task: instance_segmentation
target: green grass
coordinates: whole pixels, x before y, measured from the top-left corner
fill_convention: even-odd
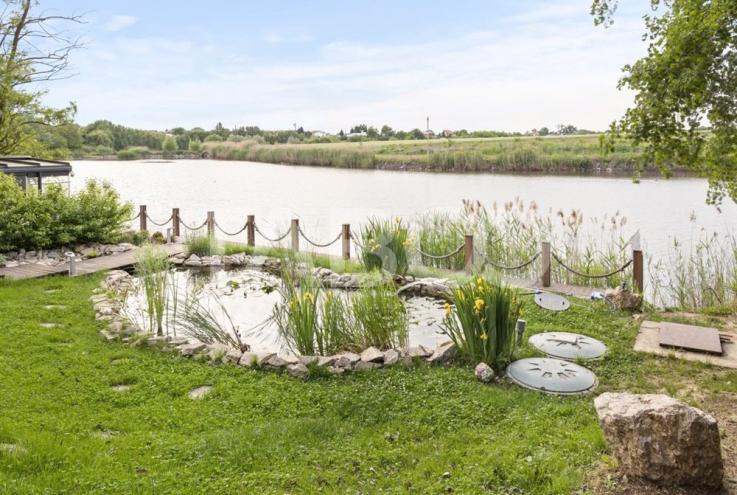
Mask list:
[[[564,494],[577,491],[592,466],[602,459],[605,447],[590,397],[558,398],[519,389],[507,384],[487,386],[474,381],[470,367],[389,369],[302,381],[275,374],[183,359],[172,354],[102,341],[88,298],[100,277],[58,278],[0,284],[0,443],[18,445],[14,452],[0,448],[0,494],[87,493],[187,494],[192,493],[413,493]],[[629,389],[637,392],[671,390],[698,405],[698,399],[687,394],[685,383],[709,392],[737,391],[737,374],[698,364],[639,355],[630,351],[636,330],[629,315],[609,312],[604,305],[575,301],[571,310],[560,314],[545,313],[528,303],[521,312],[531,332],[555,329],[582,330],[610,345],[608,357],[591,365],[602,381],[598,391]],[[215,387],[211,395],[200,401],[189,400],[188,391],[205,384]],[[130,384],[129,392],[115,392],[111,385]],[[52,304],[67,305],[66,309],[48,311],[42,306]],[[58,322],[59,328],[43,329],[40,322]]]

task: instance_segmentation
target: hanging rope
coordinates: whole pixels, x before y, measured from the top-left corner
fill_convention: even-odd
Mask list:
[[[215,224],[216,228],[225,235],[228,236],[236,236],[243,232],[247,229],[248,225],[248,222],[239,230],[237,232],[233,233],[228,232],[223,229],[216,221]]]
[[[204,221],[201,225],[197,226],[191,226],[187,225],[180,217],[180,222],[185,228],[186,229],[192,231],[196,231],[201,229],[207,225],[207,220]]]
[[[298,231],[301,237],[310,244],[315,247],[322,248],[328,247],[334,244],[339,240],[340,240],[342,236],[342,232],[339,233],[338,236],[331,241],[327,243],[318,243],[309,239],[305,234],[301,227],[298,227]]]
[[[139,209],[138,215],[137,213],[134,217],[133,217],[128,220],[130,222],[131,222],[139,218],[141,213]]]
[[[414,248],[418,253],[423,256],[435,260],[442,260],[447,259],[458,254],[462,251],[465,246],[465,243],[460,245],[457,249],[450,253],[442,255],[435,255],[427,253],[418,248]]]
[[[528,260],[518,265],[512,266],[505,266],[491,260],[487,257],[481,253],[476,252],[484,259],[482,266],[482,270],[488,264],[500,270],[508,271],[512,271],[519,270],[525,268],[533,263],[541,255],[541,251],[536,253]]]
[[[155,221],[147,214],[146,213],[146,218],[154,225],[162,227],[167,225],[173,218],[173,214],[166,220],[164,222],[160,223]]]
[[[292,229],[290,225],[290,227],[283,235],[274,239],[270,238],[263,233],[259,228],[257,224],[254,225],[255,231],[259,233],[264,239],[270,242],[275,242],[273,243],[279,242],[286,238],[290,233]]]
[[[593,279],[597,279],[608,278],[622,272],[633,263],[633,258],[628,261],[621,267],[609,273],[603,274],[593,274],[583,273],[576,270],[566,265],[553,251],[552,255],[553,259],[557,262],[564,268],[568,271],[576,275],[586,278]]]

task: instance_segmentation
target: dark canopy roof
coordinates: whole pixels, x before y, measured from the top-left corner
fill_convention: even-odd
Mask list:
[[[73,169],[68,162],[49,160],[42,160],[26,156],[0,156],[0,173],[4,173],[16,175],[50,176],[69,175]]]

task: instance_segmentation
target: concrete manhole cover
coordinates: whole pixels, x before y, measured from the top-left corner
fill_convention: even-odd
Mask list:
[[[541,292],[534,295],[534,300],[537,305],[545,309],[553,311],[562,311],[567,310],[570,306],[570,302],[564,297],[557,294],[546,292]]]
[[[596,359],[601,357],[606,353],[607,349],[606,345],[602,342],[598,340],[584,335],[565,332],[547,332],[534,335],[529,338],[530,344],[537,349],[550,357],[568,360],[583,359]]]
[[[513,362],[507,367],[506,376],[516,384],[526,388],[555,394],[572,395],[587,393],[597,386],[597,379],[593,372],[574,363],[554,358],[528,358]]]

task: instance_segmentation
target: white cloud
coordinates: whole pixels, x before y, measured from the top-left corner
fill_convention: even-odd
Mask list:
[[[615,89],[621,66],[641,56],[645,49],[640,39],[641,24],[620,18],[613,29],[594,28],[584,9],[584,16],[560,17],[554,9],[549,19],[544,12],[511,21],[515,27],[451,37],[439,34],[435,41],[394,44],[336,41],[287,60],[276,58],[265,59],[219,45],[175,39],[120,38],[77,54],[76,78],[58,83],[49,94],[58,105],[71,99],[78,101],[80,122],[104,118],[130,125],[157,129],[176,126],[210,126],[221,120],[227,126],[253,124],[266,128],[288,128],[294,121],[305,127],[336,131],[362,121],[377,126],[386,123],[396,128],[423,127],[425,115],[430,115],[432,128],[522,130],[565,123],[601,130],[625,110],[632,97]],[[273,33],[272,43],[282,43],[285,39]]]
[[[120,31],[136,23],[138,20],[136,17],[128,15],[114,15],[108,22],[105,27],[107,31],[115,32]]]

